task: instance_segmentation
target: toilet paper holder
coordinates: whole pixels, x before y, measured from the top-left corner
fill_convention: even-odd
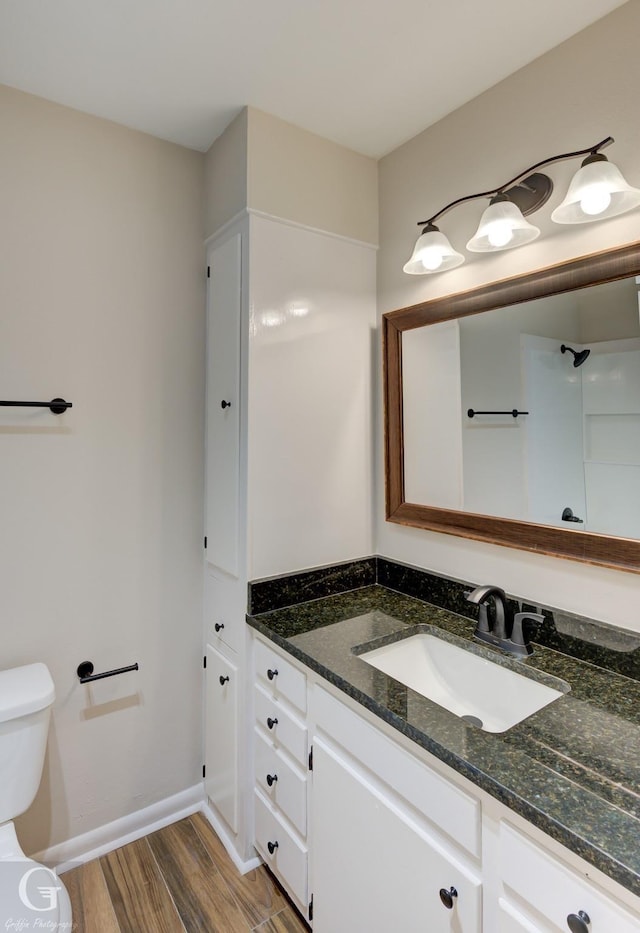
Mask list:
[[[78,664],[77,673],[81,684],[87,683],[128,672],[140,670],[137,662],[128,666],[96,674],[94,674],[94,664],[90,661],[85,661]]]

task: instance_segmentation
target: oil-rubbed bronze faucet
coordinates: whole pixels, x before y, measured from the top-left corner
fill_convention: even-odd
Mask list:
[[[545,619],[541,614],[526,612],[516,613],[512,622],[510,636],[507,636],[507,598],[505,592],[499,587],[491,585],[484,585],[476,588],[465,596],[467,600],[478,605],[478,620],[474,634],[476,638],[486,643],[499,648],[515,657],[526,657],[531,654],[533,650],[530,644],[524,640],[523,623],[527,619],[541,624]],[[493,625],[489,620],[486,600],[493,599],[495,610]]]

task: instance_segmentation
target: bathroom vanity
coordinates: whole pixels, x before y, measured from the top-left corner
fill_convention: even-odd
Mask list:
[[[341,542],[343,554],[366,554],[367,531],[353,539],[354,515],[369,517],[369,441],[363,435],[356,449],[367,452],[363,463],[349,455],[332,462],[332,476],[350,469],[347,506],[306,510],[314,489],[312,469],[297,500],[283,470],[266,470],[274,459],[273,409],[281,411],[284,429],[293,396],[303,426],[319,408],[317,375],[302,393],[301,340],[297,344],[295,382],[273,377],[286,332],[273,325],[273,307],[291,307],[291,329],[303,308],[289,301],[290,270],[281,255],[309,264],[300,280],[318,281],[318,306],[335,316],[340,337],[331,347],[349,354],[342,370],[359,378],[369,364],[353,352],[366,353],[355,301],[353,339],[347,337],[344,294],[372,297],[373,263],[361,245],[332,241],[308,230],[299,249],[296,232],[260,217],[237,219],[208,245],[207,517],[205,531],[206,753],[204,775],[209,818],[241,871],[254,866],[255,846],[317,931],[368,930],[528,933],[629,933],[640,928],[640,679],[623,665],[640,650],[619,651],[619,667],[603,666],[587,636],[583,654],[573,658],[553,639],[537,644],[531,658],[513,662],[495,652],[497,669],[530,671],[534,682],[557,690],[554,700],[499,731],[487,732],[358,656],[414,626],[431,626],[480,658],[461,584],[433,579],[403,589],[382,557],[352,562],[349,585],[335,586],[345,567],[323,568],[324,584],[315,590],[308,571],[297,595],[289,578],[261,579],[261,593],[290,587],[283,600],[258,599],[251,585],[249,629],[244,624],[248,580],[286,567],[314,567]],[[409,358],[414,340],[429,342],[440,323],[477,318],[519,304],[622,280],[633,290],[640,267],[640,249],[635,246],[385,315],[385,378],[387,518],[394,523],[638,572],[639,541],[563,525],[564,505],[583,517],[582,505],[562,497],[556,523],[541,526],[535,517],[476,499],[473,512],[464,507],[475,481],[471,473],[463,502],[433,498],[436,481],[453,478],[461,463],[424,464],[404,442],[411,437]],[[535,426],[534,410],[510,394],[492,401],[473,394],[450,421],[441,405],[463,395],[441,384],[415,394],[435,403],[415,417],[431,453],[452,450],[451,437],[493,453],[498,433],[513,452]],[[287,424],[282,437],[299,439],[295,458],[283,446],[278,461],[307,464],[309,436]],[[467,414],[516,404],[530,414],[503,422]],[[273,571],[269,562],[285,501],[292,522]],[[571,365],[559,347],[566,341],[577,347],[573,330],[553,336],[555,364]],[[601,427],[622,414],[617,408],[579,413]],[[328,446],[335,431],[334,408],[321,399]],[[422,499],[411,484],[415,462],[419,476],[434,475]],[[434,415],[450,434],[438,439],[422,418]],[[365,395],[359,417],[351,413],[349,434],[368,419]],[[507,486],[492,461],[486,475],[496,479],[501,499]],[[436,590],[458,586],[452,600],[439,600]],[[341,395],[355,399],[358,387],[348,384]],[[328,292],[340,296],[335,307],[326,305]],[[419,359],[413,374],[430,371]],[[488,728],[489,718],[468,710]],[[328,269],[336,279],[328,290]]]
[[[467,722],[362,659],[363,648],[392,642],[411,628],[427,626],[478,654],[470,619],[376,585],[247,618],[253,630],[256,848],[318,931],[403,929],[473,933],[549,933],[565,929],[585,933],[629,933],[640,930],[640,814],[637,809],[640,690],[639,682],[538,645],[529,661],[512,661],[495,652],[498,666],[528,671],[538,680],[568,683],[570,690],[505,732],[487,732]]]

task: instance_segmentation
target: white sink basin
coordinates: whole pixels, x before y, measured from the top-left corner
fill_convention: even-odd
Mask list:
[[[560,697],[571,688],[563,682],[557,681],[559,689],[555,689],[494,662],[432,634],[421,632],[359,655],[361,659],[453,713],[467,720],[489,732],[500,733],[508,729]]]

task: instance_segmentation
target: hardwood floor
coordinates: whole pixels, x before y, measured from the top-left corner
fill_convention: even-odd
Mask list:
[[[309,929],[268,870],[263,866],[243,876],[238,872],[215,833],[203,815],[198,813],[64,874],[62,878],[71,898],[75,933],[197,933],[246,933],[253,930],[262,933],[308,933]]]

